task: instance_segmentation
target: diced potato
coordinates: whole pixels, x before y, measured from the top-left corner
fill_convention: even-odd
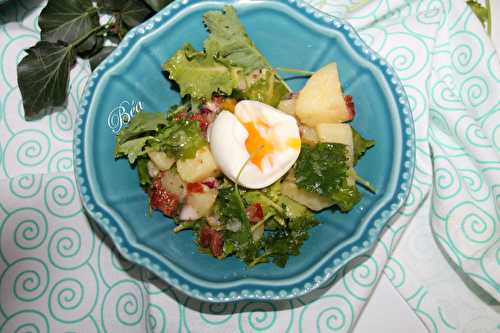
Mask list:
[[[321,123],[316,125],[316,131],[318,135],[320,142],[331,143],[338,143],[342,144],[347,145],[349,166],[352,167],[353,165],[353,156],[354,152],[353,147],[353,138],[352,129],[349,124],[337,123]]]
[[[296,114],[301,122],[309,126],[314,126],[320,123],[335,123],[347,121],[353,119],[353,113],[347,109],[342,92],[337,67],[334,62],[322,68],[312,75],[306,83],[304,87],[299,93],[296,105]]]
[[[307,126],[301,126],[301,139],[302,143],[306,144],[313,145],[317,144],[320,140],[315,129]]]
[[[152,161],[148,161],[147,163],[147,167],[148,173],[151,178],[154,178],[158,176],[160,172],[160,171],[157,167]]]
[[[185,184],[179,176],[179,174],[173,170],[165,170],[162,174],[161,182],[163,187],[168,191],[175,194],[179,196],[180,201],[183,201],[186,194],[186,188]]]
[[[251,229],[252,233],[252,237],[254,241],[257,241],[261,239],[263,235],[264,231],[265,228],[264,223],[258,223],[260,224],[256,225]]]
[[[170,169],[175,162],[175,158],[168,156],[165,152],[153,151],[148,153],[148,155],[151,160],[156,166],[159,170],[164,171]]]
[[[331,143],[339,143],[344,144],[349,146],[353,146],[353,139],[351,126],[349,124],[337,123],[320,123],[315,126],[316,131],[318,135],[320,142]]]
[[[317,211],[327,208],[333,204],[330,200],[319,195],[315,193],[311,193],[301,189],[293,182],[286,181],[282,183],[282,193],[288,197],[309,208],[312,210]]]
[[[292,98],[290,99],[282,100],[277,107],[279,110],[283,112],[293,116],[295,115],[296,99],[297,98]]]
[[[179,219],[182,220],[196,220],[200,218],[199,214],[198,213],[192,206],[185,204],[184,204],[179,214]],[[175,230],[178,231],[177,227]]]
[[[219,175],[219,170],[208,147],[205,147],[197,151],[195,158],[192,159],[180,160],[177,161],[177,169],[181,178],[186,182],[190,183],[199,182],[209,177],[215,177]]]
[[[200,193],[190,193],[187,197],[186,204],[192,207],[197,213],[199,217],[205,217],[209,215],[211,211],[217,197],[218,193],[218,189],[211,189],[207,191]]]

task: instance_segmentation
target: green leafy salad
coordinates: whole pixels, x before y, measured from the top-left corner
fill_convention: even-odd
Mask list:
[[[354,167],[362,155],[376,142],[366,139],[349,125],[356,113],[352,97],[343,95],[336,63],[329,64],[314,72],[300,91],[294,93],[260,52],[247,34],[232,6],[226,6],[223,10],[204,13],[203,21],[209,33],[201,51],[188,44],[183,45],[163,65],[163,69],[179,87],[182,103],[165,112],[139,112],[116,137],[115,158],[125,157],[137,171],[140,184],[148,195],[150,208],[161,212],[175,221],[175,231],[192,230],[195,242],[201,251],[219,259],[234,255],[250,266],[271,261],[281,267],[285,266],[290,255],[296,256],[308,237],[309,229],[319,224],[313,212],[329,209],[339,210],[339,214],[350,211],[362,198],[357,183],[372,191],[371,185],[356,174]]]

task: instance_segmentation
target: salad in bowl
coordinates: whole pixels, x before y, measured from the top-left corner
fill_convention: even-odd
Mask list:
[[[177,85],[182,101],[165,112],[140,112],[116,135],[115,158],[126,158],[138,174],[139,184],[148,198],[149,208],[164,213],[175,232],[192,232],[194,244],[201,252],[221,260],[234,255],[250,267],[270,262],[284,268],[290,256],[296,256],[308,238],[309,230],[320,223],[314,214],[328,209],[340,215],[351,211],[361,199],[362,193],[358,187],[363,186],[368,196],[376,190],[353,169],[358,161],[376,142],[361,135],[362,129],[355,129],[351,124],[356,115],[355,100],[343,92],[337,66],[332,62],[312,72],[283,68],[273,68],[249,37],[232,6],[225,6],[222,10],[205,12],[203,21],[209,33],[200,51],[187,42],[165,61],[162,68],[168,78]],[[293,73],[309,77],[303,88],[294,92],[279,73]]]

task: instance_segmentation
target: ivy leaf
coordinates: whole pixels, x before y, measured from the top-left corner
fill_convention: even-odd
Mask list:
[[[119,11],[123,3],[123,0],[97,0],[97,6],[102,9],[107,11],[111,11],[114,12]]]
[[[154,12],[146,5],[145,5],[143,1],[137,0],[127,0],[120,11],[121,18],[126,25],[130,27],[134,27],[140,24],[148,18]]]
[[[28,55],[24,57],[17,67],[18,81],[18,85],[22,95],[26,119],[31,120],[36,119],[44,115],[54,107],[61,106],[65,103],[67,95],[69,72],[76,59],[74,48],[60,43],[56,44],[45,41],[39,41],[36,45],[27,50]]]
[[[104,45],[105,40],[104,37],[99,34],[96,34],[96,43],[92,49],[88,51],[80,52],[78,52],[78,56],[85,59],[89,59],[101,51]]]
[[[170,3],[174,1],[172,0],[144,0],[153,10],[158,11],[159,11],[164,7]]]
[[[140,24],[148,18],[154,12],[143,1],[139,0],[99,0],[98,4],[100,7],[113,13],[117,19],[117,22],[121,21],[129,27],[133,27]]]
[[[97,66],[117,47],[114,46],[104,46],[99,52],[92,56],[89,60],[92,71],[94,71]]]
[[[484,26],[488,20],[490,14],[487,8],[481,5],[481,4],[474,0],[468,0],[467,3],[471,9],[481,22]]]
[[[70,44],[87,35],[94,29],[99,26],[99,17],[97,12],[97,8],[93,7],[91,0],[49,0],[46,6],[42,11],[39,18],[39,25],[41,29],[41,40],[55,43],[59,41]],[[76,48],[79,53],[89,51],[95,47],[97,40],[95,35],[91,35]]]

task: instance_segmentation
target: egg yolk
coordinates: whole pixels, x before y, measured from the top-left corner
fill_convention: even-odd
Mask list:
[[[248,136],[245,142],[246,149],[250,156],[250,161],[255,165],[262,171],[262,162],[265,157],[276,150],[275,144],[272,142],[279,142],[276,140],[270,140],[262,135],[261,132],[267,132],[272,128],[266,124],[262,122],[258,122],[258,124],[251,122],[247,122],[242,124],[248,132]],[[289,138],[286,142],[287,147],[294,149],[300,149],[301,145],[300,139],[296,138]],[[270,160],[271,165],[273,160]],[[259,132],[259,127],[261,130]]]
[[[298,138],[289,138],[287,141],[288,148],[289,147],[293,149],[300,149],[301,147],[301,140]]]
[[[245,142],[246,148],[250,156],[250,161],[255,165],[262,171],[262,161],[266,155],[271,154],[274,150],[274,145],[267,138],[263,137],[254,122],[247,122],[242,124],[248,132],[248,136]],[[263,123],[258,124],[266,131],[270,127]]]

